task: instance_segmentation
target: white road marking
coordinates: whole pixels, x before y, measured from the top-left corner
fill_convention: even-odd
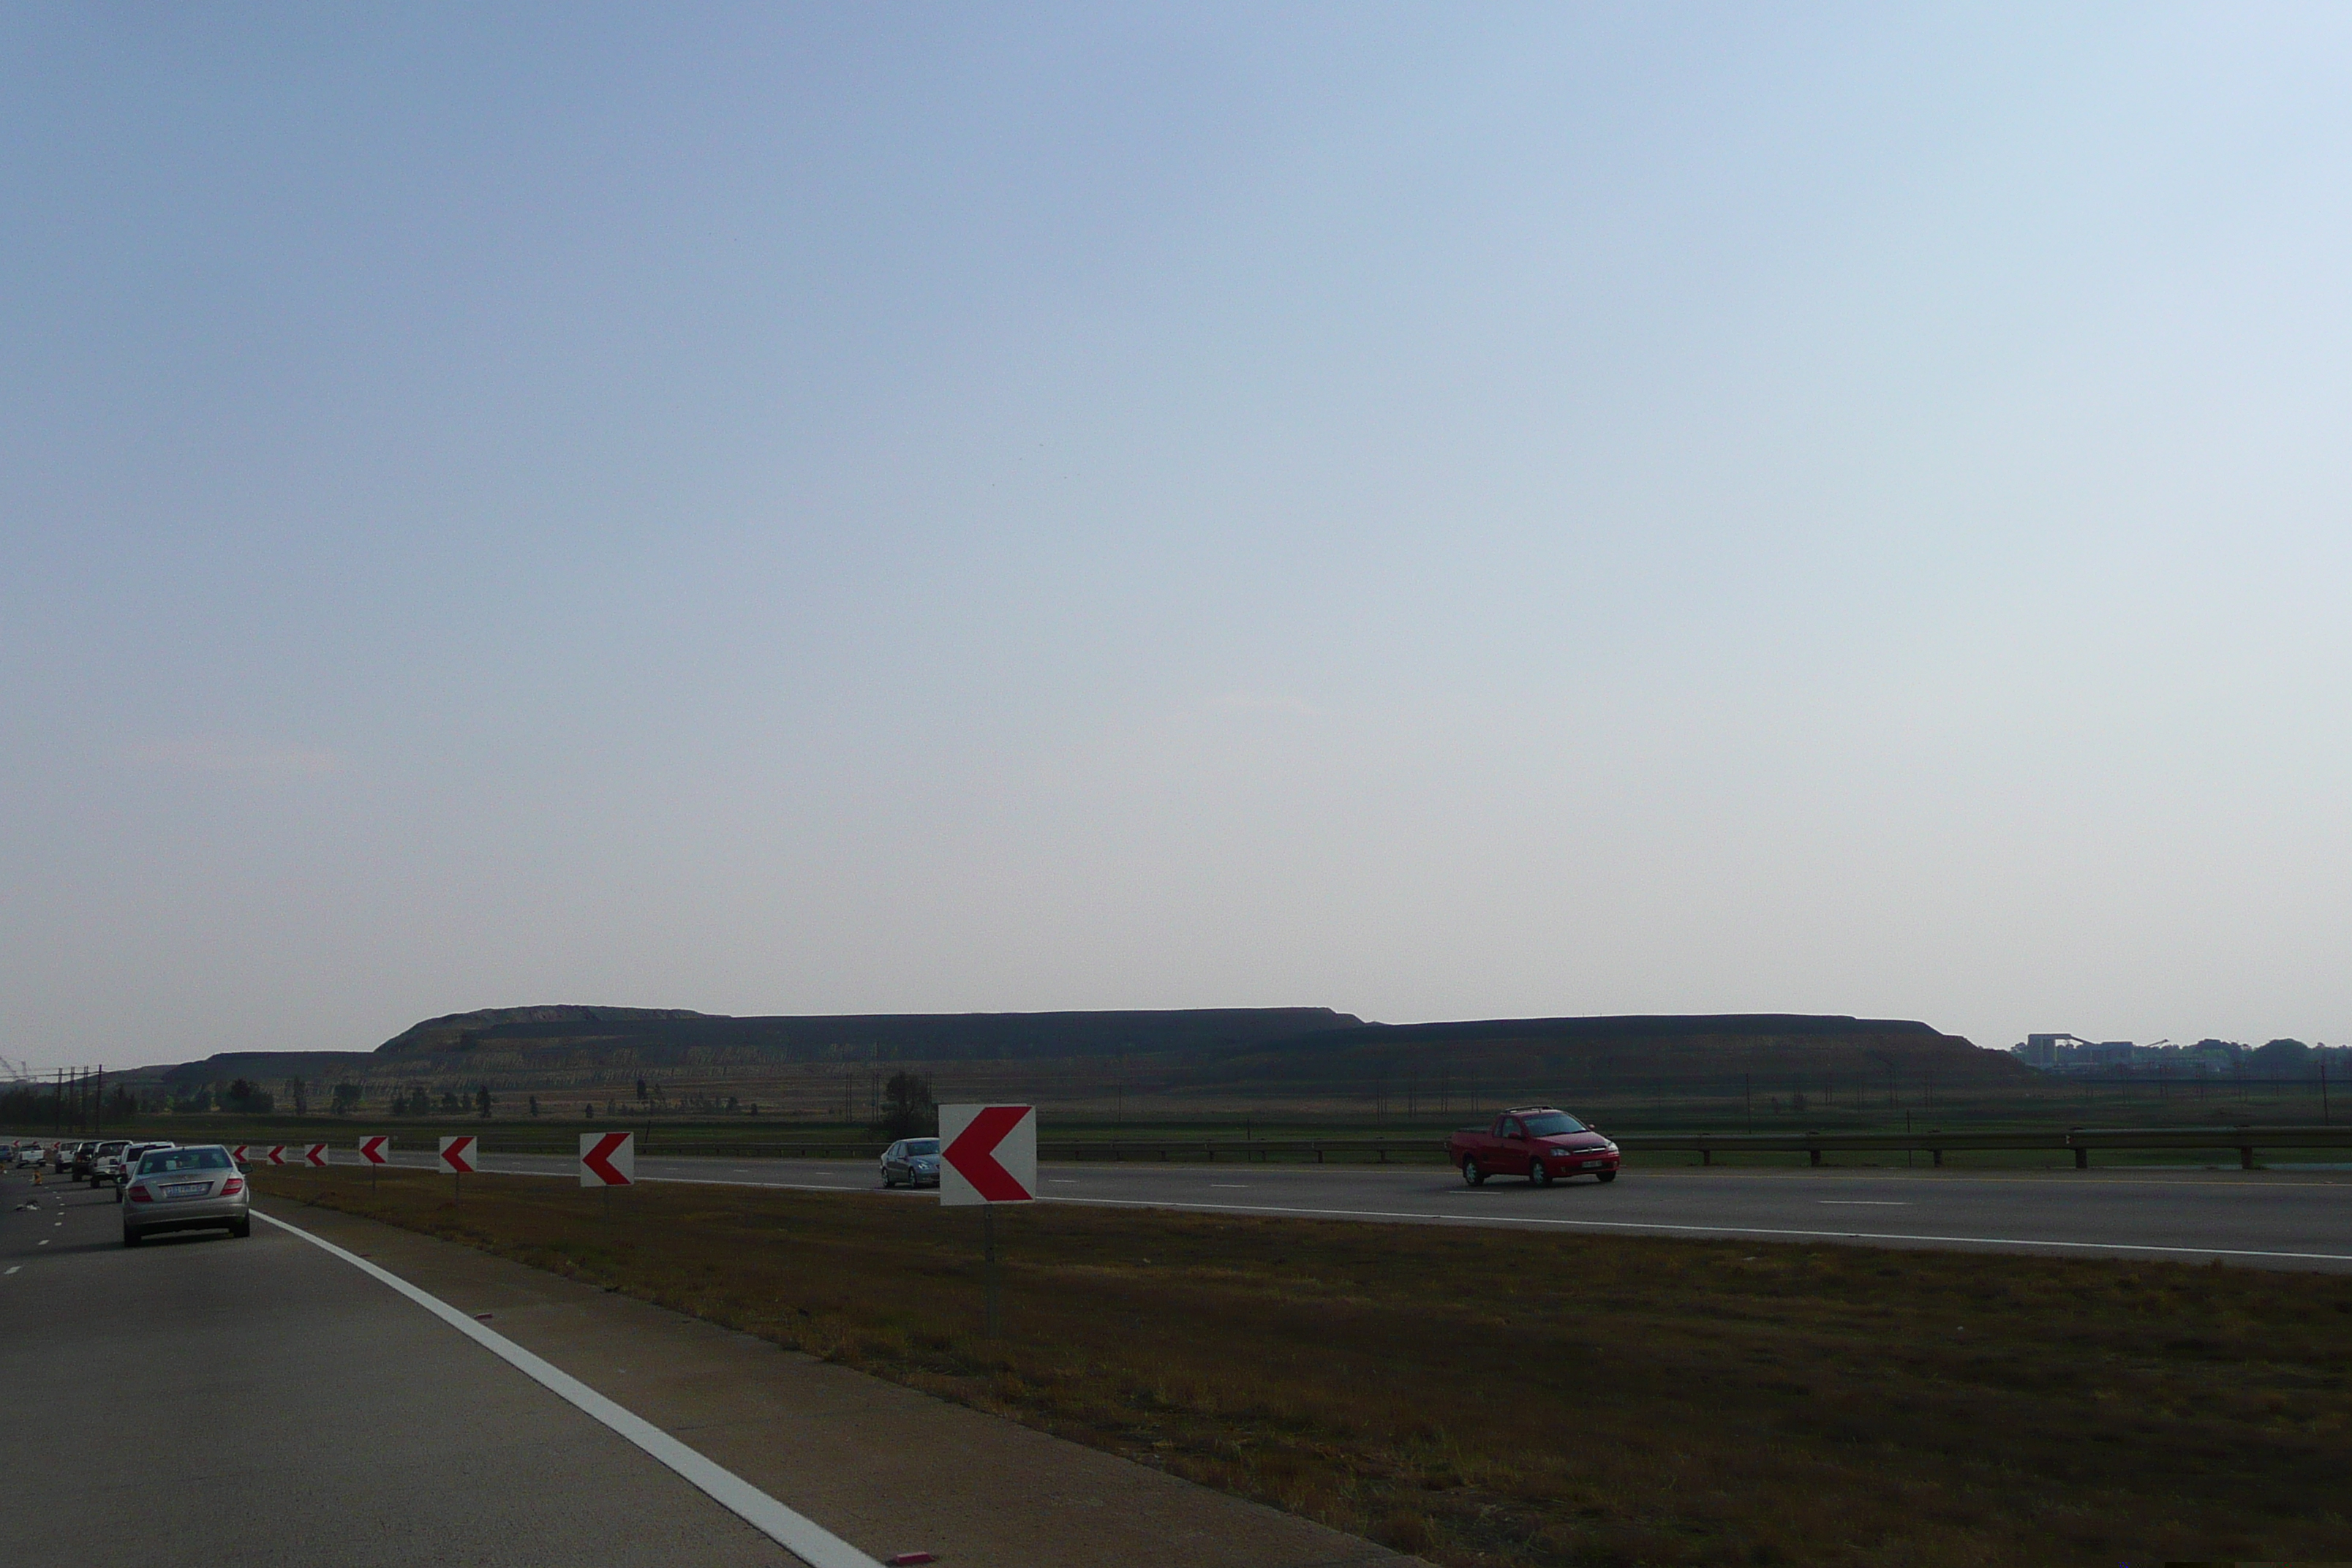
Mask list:
[[[36,1245],[45,1246],[49,1244],[49,1238],[43,1238]]]
[[[732,1512],[815,1568],[881,1568],[876,1561],[597,1391],[396,1275],[310,1232],[256,1210],[253,1216],[317,1247],[360,1269],[424,1308],[670,1468]]]
[[[5,1270],[5,1274],[12,1275],[19,1271],[20,1266],[11,1266]]]
[[[1654,1233],[1668,1232],[1718,1236],[1759,1236],[1819,1239],[1882,1241],[2138,1252],[2201,1257],[2240,1257],[2352,1263],[2352,1253],[2346,1254],[2051,1239],[1875,1233],[1730,1226],[1710,1226],[1651,1222],[1564,1219],[1510,1215],[1472,1216],[1432,1213],[1294,1207],[1230,1204],[1071,1197],[1051,1201],[1081,1205],[1233,1212],[1274,1215],[1431,1221],[1435,1223],[1524,1225]]]

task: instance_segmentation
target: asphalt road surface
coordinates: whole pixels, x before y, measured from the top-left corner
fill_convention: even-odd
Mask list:
[[[161,1237],[125,1250],[112,1193],[10,1173],[0,1184],[0,1382],[25,1439],[10,1445],[6,1490],[9,1549],[30,1562],[125,1563],[181,1559],[197,1543],[205,1561],[413,1566],[423,1562],[477,1564],[776,1565],[798,1561],[647,1455],[350,1265],[260,1222],[245,1240],[212,1233]]]
[[[2352,1181],[2328,1173],[2129,1171],[2034,1173],[1629,1167],[1612,1185],[1578,1181],[1538,1190],[1511,1177],[1470,1189],[1445,1167],[1285,1167],[1256,1165],[1041,1165],[1042,1195],[1046,1201],[1404,1223],[1465,1223],[1547,1229],[1633,1232],[2143,1258],[2352,1272]],[[872,1163],[640,1156],[638,1180],[705,1181],[824,1190],[874,1190],[879,1184]],[[480,1160],[485,1171],[575,1177],[577,1161],[568,1156],[501,1155],[493,1149]],[[395,1150],[398,1165],[434,1167],[434,1153]],[[347,1147],[332,1153],[336,1164],[359,1163]]]

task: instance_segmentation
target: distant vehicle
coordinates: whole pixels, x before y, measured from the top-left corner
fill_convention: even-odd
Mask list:
[[[19,1168],[28,1166],[37,1168],[45,1160],[44,1146],[36,1141],[18,1144],[14,1153],[13,1162]]]
[[[123,1173],[122,1154],[130,1145],[130,1140],[106,1140],[94,1144],[90,1154],[89,1181],[92,1186],[119,1182]]]
[[[1524,1107],[1505,1110],[1486,1128],[1465,1128],[1449,1136],[1446,1145],[1449,1160],[1460,1169],[1467,1184],[1481,1184],[1491,1175],[1525,1175],[1536,1186],[1580,1174],[1591,1174],[1603,1184],[1616,1179],[1621,1153],[1614,1142],[1563,1111],[1549,1107]]]
[[[50,1159],[53,1173],[63,1175],[69,1172],[75,1144],[69,1141],[61,1140],[50,1147]]]
[[[936,1138],[918,1138],[894,1142],[881,1156],[879,1163],[883,1184],[886,1187],[895,1187],[902,1183],[913,1186],[939,1184],[940,1141]]]
[[[118,1203],[122,1201],[122,1191],[138,1167],[140,1160],[148,1152],[173,1148],[177,1145],[168,1141],[131,1142],[122,1152],[116,1179],[116,1196]]]
[[[240,1238],[250,1234],[250,1189],[224,1145],[156,1149],[142,1155],[123,1196],[122,1240],[127,1248],[159,1232],[193,1229],[226,1229]]]
[[[72,1143],[69,1172],[75,1181],[89,1181],[99,1143],[97,1140],[87,1140]]]

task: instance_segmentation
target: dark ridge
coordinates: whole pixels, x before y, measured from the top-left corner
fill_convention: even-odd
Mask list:
[[[1249,1047],[1360,1026],[1355,1016],[1319,1007],[935,1015],[788,1016],[743,1017],[615,1008],[549,1007],[454,1015],[418,1025],[378,1048],[378,1056],[394,1058],[484,1048],[617,1046],[661,1053],[712,1048],[747,1050],[772,1060],[827,1059],[870,1051],[890,1058],[935,1060],[1076,1056]]]
[[[124,1079],[153,1080],[191,1090],[217,1083],[227,1084],[241,1077],[275,1090],[285,1078],[299,1077],[322,1085],[337,1075],[358,1076],[377,1063],[373,1052],[224,1052],[198,1061],[162,1068],[149,1068],[119,1075]]]
[[[1859,1018],[1848,1016],[1743,1014],[1687,1016],[1649,1015],[1475,1020],[1401,1025],[1365,1023],[1318,1032],[1295,1041],[1301,1047],[1509,1041],[1551,1044],[1684,1040],[1701,1037],[1729,1040],[1749,1037],[1806,1039],[1839,1037],[1916,1037],[1920,1043],[1948,1038],[1922,1021]]]

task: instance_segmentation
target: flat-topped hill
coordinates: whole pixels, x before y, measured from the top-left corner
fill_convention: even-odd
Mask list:
[[[990,1059],[1223,1049],[1272,1043],[1361,1025],[1357,1017],[1323,1007],[1024,1013],[732,1016],[683,1011],[577,1006],[538,1006],[452,1015],[419,1023],[378,1047],[379,1058],[402,1058],[459,1053],[583,1062],[601,1052],[626,1051],[630,1062],[646,1065],[698,1062]]]
[[[285,1079],[361,1084],[368,1100],[414,1087],[610,1101],[617,1090],[682,1107],[760,1103],[790,1115],[866,1104],[898,1066],[929,1077],[943,1098],[1020,1100],[1171,1114],[1286,1105],[1305,1112],[1366,1105],[1444,1106],[1546,1095],[1709,1097],[1767,1104],[1774,1096],[2005,1094],[2037,1081],[2016,1059],[1910,1020],[1786,1014],[1580,1016],[1381,1024],[1324,1007],[1028,1013],[731,1016],[689,1011],[566,1005],[477,1010],[423,1020],[370,1052],[234,1053],[163,1071],[164,1081],[183,1090],[244,1079],[273,1088]]]

